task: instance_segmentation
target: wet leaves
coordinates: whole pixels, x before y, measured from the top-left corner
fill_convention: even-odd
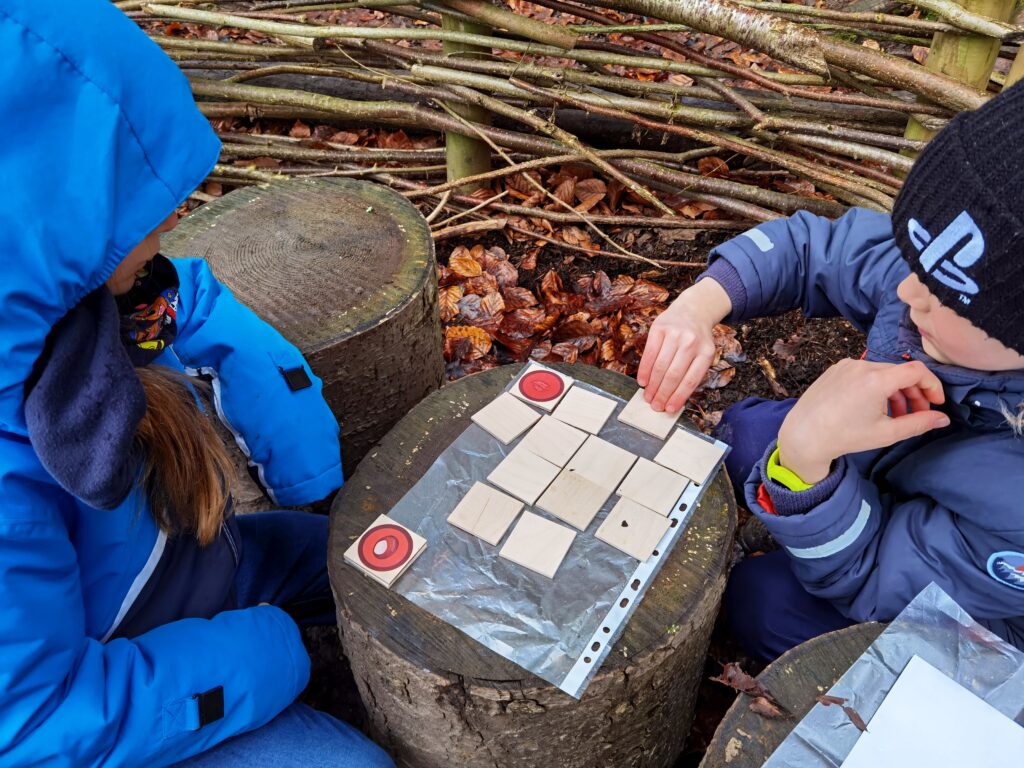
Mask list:
[[[754,712],[768,718],[789,718],[790,714],[761,683],[742,670],[738,663],[731,662],[724,665],[722,673],[718,676],[709,679],[714,682],[718,682],[728,686],[741,693],[751,697],[749,708]]]

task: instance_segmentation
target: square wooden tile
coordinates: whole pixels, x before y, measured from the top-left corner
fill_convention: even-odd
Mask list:
[[[708,440],[682,429],[676,429],[653,461],[683,475],[699,485],[705,483],[724,451]]]
[[[476,482],[447,518],[450,524],[493,545],[497,545],[523,508],[523,502],[481,482]]]
[[[526,510],[499,552],[500,556],[552,579],[576,536],[575,531]]]
[[[571,458],[587,438],[587,434],[582,431],[549,416],[545,415],[540,420],[527,434],[520,446],[562,468]]]
[[[689,483],[687,478],[641,456],[615,492],[620,496],[630,499],[666,517],[671,513],[676,502]]]
[[[555,479],[534,505],[582,531],[586,529],[612,493],[609,489],[593,482],[573,470],[565,469]]]
[[[596,531],[596,537],[642,562],[652,555],[658,544],[670,526],[669,519],[629,499],[621,498]]]
[[[598,434],[617,406],[616,401],[581,388],[575,385],[564,397],[552,414],[557,419],[592,434]]]
[[[528,403],[546,411],[551,412],[573,385],[574,380],[570,377],[536,363],[530,363],[513,383],[510,392],[515,396]]]
[[[591,435],[568,463],[566,468],[573,470],[595,483],[613,491],[624,477],[637,458],[634,454],[598,437]]]
[[[515,447],[495,469],[488,476],[488,481],[527,503],[532,505],[561,470],[558,466],[540,457],[520,445]]]
[[[537,422],[541,414],[507,392],[504,392],[471,416],[471,420],[501,442],[507,445]]]
[[[654,411],[644,399],[645,389],[638,389],[617,417],[619,421],[662,440],[666,438],[678,419],[679,413],[672,414]]]
[[[385,515],[380,515],[376,520],[349,548],[344,555],[345,560],[371,578],[389,588],[396,582],[420,555],[425,548],[427,542],[424,538]]]

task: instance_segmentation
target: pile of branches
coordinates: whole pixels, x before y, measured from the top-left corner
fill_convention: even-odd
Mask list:
[[[982,34],[1005,41],[1000,56],[1013,58],[1022,28],[971,14],[951,0],[922,0],[900,13],[865,13],[751,0],[588,0],[509,0],[497,6],[483,0],[364,0],[344,3],[304,0],[186,0],[165,4],[128,0],[116,4],[137,20],[187,74],[204,113],[224,128],[252,119],[282,119],[295,126],[288,136],[252,135],[242,130],[223,134],[223,157],[213,179],[233,184],[256,183],[292,175],[359,176],[389,184],[425,206],[439,238],[493,228],[544,239],[551,222],[574,225],[577,249],[650,262],[605,232],[638,225],[700,229],[737,229],[803,209],[834,217],[852,205],[888,211],[923,141],[904,137],[910,117],[935,131],[959,111],[978,107],[990,96],[925,68],[920,62],[935,32]],[[467,137],[486,153],[494,169],[446,182],[442,135]],[[336,139],[381,127],[414,138],[398,149]],[[610,148],[583,131],[592,124],[629,127],[632,140]],[[587,168],[589,186],[560,190],[545,182],[564,168]],[[312,134],[305,123],[333,126]],[[618,200],[633,206],[619,216]]]

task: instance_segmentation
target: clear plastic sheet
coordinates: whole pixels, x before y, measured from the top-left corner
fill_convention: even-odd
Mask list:
[[[482,482],[522,437],[505,447],[475,424],[470,424],[388,514],[428,540],[427,548],[393,587],[399,594],[540,678],[579,698],[686,524],[705,485],[688,485],[671,516],[676,522],[659,545],[658,555],[642,563],[596,538],[594,533],[618,498],[613,494],[586,531],[579,532],[553,580],[497,556],[499,549],[448,524],[447,517],[476,480]],[[577,380],[574,385],[617,401],[618,406],[598,436],[640,456],[652,459],[664,442],[616,421],[625,401]],[[535,507],[527,507],[538,514],[554,519]],[[630,596],[623,607],[624,593]]]
[[[842,698],[868,723],[910,659],[917,655],[1018,723],[1024,725],[1024,653],[1011,646],[977,623],[933,582],[920,593],[837,682],[828,693]],[[839,768],[861,734],[840,707],[816,704],[764,764],[764,768]]]

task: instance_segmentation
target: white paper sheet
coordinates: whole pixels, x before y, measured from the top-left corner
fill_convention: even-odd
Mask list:
[[[970,766],[992,767],[1024,764],[1024,729],[919,657],[914,655],[901,674],[843,764],[841,768],[911,768],[918,765],[933,768],[966,768]]]

